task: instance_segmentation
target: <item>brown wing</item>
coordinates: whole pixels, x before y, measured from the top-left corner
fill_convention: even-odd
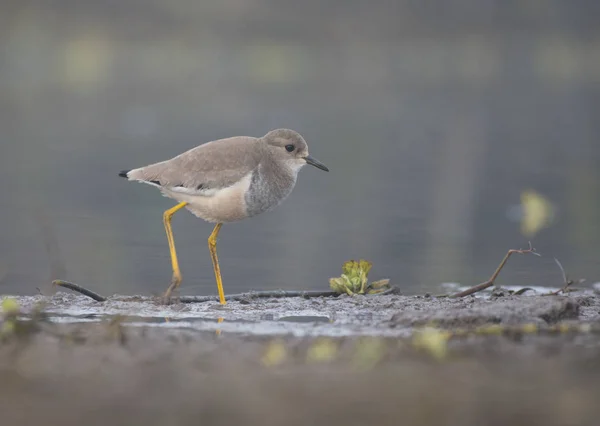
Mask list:
[[[131,180],[136,180],[152,184],[172,190],[199,194],[227,187],[238,181],[257,167],[260,161],[259,138],[238,136],[206,143],[183,153],[169,160],[153,164],[126,172],[126,176]]]

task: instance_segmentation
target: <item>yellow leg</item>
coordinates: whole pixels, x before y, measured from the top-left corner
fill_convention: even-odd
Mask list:
[[[171,284],[166,291],[163,297],[167,300],[170,298],[172,292],[180,285],[182,278],[178,263],[171,224],[172,216],[178,211],[187,205],[187,202],[182,202],[171,208],[165,211],[163,215],[163,219],[168,241],[173,272]]]
[[[214,269],[218,289],[219,299],[222,306],[226,304],[219,265],[216,248],[217,237],[222,226],[222,223],[218,223],[211,234],[208,239],[208,244]]]

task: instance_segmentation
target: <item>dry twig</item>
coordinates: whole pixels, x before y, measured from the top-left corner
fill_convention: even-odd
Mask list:
[[[295,291],[275,290],[273,291],[254,291],[246,293],[232,294],[224,297],[228,301],[232,301],[246,300],[256,298],[277,298],[300,297],[304,298],[327,297],[338,297],[341,295],[334,291]],[[219,301],[218,296],[182,296],[179,298],[181,303],[197,303],[215,301]],[[375,295],[393,294],[396,290],[392,288],[383,292],[372,294]]]
[[[534,250],[530,241],[528,249],[513,249],[509,250],[503,259],[498,267],[489,279],[486,281],[461,292],[458,293],[451,296],[452,298],[456,298],[463,297],[473,294],[486,289],[492,286],[497,278],[500,272],[505,265],[508,259],[511,255],[515,253],[520,254],[533,254],[537,256],[542,256]]]
[[[39,227],[44,247],[49,259],[51,268],[50,273],[52,279],[61,276],[65,276],[66,272],[66,266],[61,253],[55,228],[48,214],[41,207],[36,209],[35,214],[35,219]]]
[[[69,289],[76,292],[89,297],[96,301],[103,302],[107,300],[107,298],[96,293],[92,291],[73,283],[61,280],[54,280],[52,283],[53,285]]]
[[[570,288],[574,283],[574,281],[568,278],[567,274],[560,261],[556,258],[554,258],[555,263],[557,264],[561,271],[563,279],[564,285],[562,288],[554,292],[549,293],[549,295],[557,295],[561,293],[565,294],[571,291],[574,291]],[[578,282],[579,284],[583,283],[586,279],[579,279]]]
[[[305,298],[324,297],[338,297],[341,295],[334,291],[295,291],[275,290],[273,291],[254,291],[245,293],[233,294],[225,296],[226,301],[235,301],[246,300],[256,298],[276,298],[299,297]],[[83,287],[77,284],[61,280],[54,280],[53,285],[63,287],[81,294],[103,303],[107,298]],[[182,303],[190,303],[219,302],[218,296],[181,296],[178,300]],[[379,295],[392,294],[397,290],[392,288],[383,292],[374,295]]]

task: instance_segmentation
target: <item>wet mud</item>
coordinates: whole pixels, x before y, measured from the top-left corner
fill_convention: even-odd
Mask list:
[[[0,347],[0,424],[15,425],[50,424],[73,425],[163,425],[167,424],[246,425],[366,424],[447,425],[596,425],[600,416],[596,395],[600,394],[600,297],[592,292],[566,296],[515,295],[471,297],[460,299],[396,295],[305,299],[301,298],[251,299],[228,303],[224,308],[216,303],[162,305],[150,298],[115,296],[103,303],[62,291],[52,296],[18,297],[21,325],[42,305],[44,313],[31,328],[3,335]]]

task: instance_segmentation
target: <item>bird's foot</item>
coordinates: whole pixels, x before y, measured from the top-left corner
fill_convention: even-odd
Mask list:
[[[179,284],[181,280],[174,277],[170,285],[163,295],[159,299],[159,303],[164,305],[168,305],[175,304],[180,302],[178,291]]]
[[[171,294],[167,295],[165,292],[165,294],[159,297],[158,298],[157,302],[161,305],[172,305],[180,303],[180,300],[179,295],[175,295]]]

